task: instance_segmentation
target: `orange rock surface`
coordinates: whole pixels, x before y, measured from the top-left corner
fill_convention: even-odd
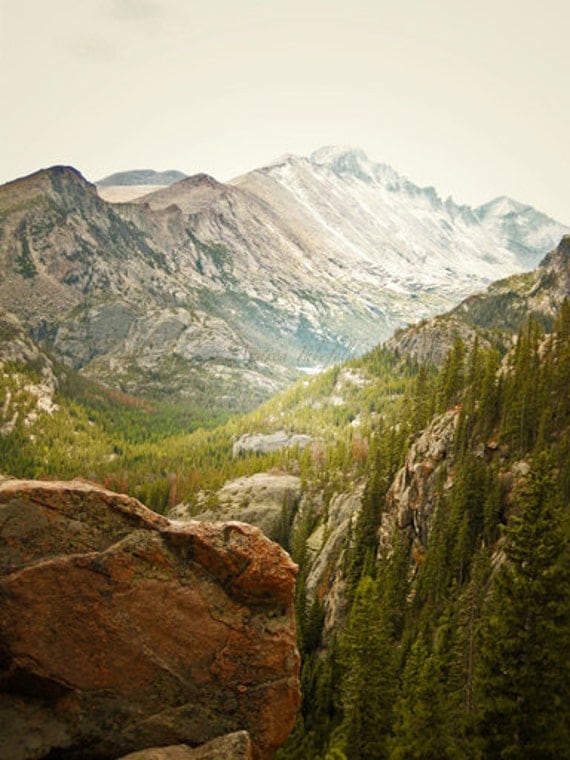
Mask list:
[[[0,483],[0,757],[4,760],[40,758],[56,748],[62,758],[85,760],[122,755],[148,747],[181,744],[196,746],[233,731],[248,730],[252,740],[253,758],[269,760],[291,731],[299,703],[298,660],[292,609],[296,567],[285,552],[255,528],[241,523],[175,523],[146,509],[139,501],[83,481],[55,482],[5,480]]]

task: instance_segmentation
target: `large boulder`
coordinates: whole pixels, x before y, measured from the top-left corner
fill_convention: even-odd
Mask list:
[[[4,760],[25,760],[49,756],[68,760],[113,758],[149,747],[183,744],[194,747],[231,732],[247,730],[251,736],[253,759],[271,759],[292,728],[299,702],[298,657],[292,608],[296,568],[286,553],[255,528],[244,524],[175,523],[146,509],[140,502],[83,481],[55,482],[5,480],[0,482],[0,757]]]
[[[301,478],[278,470],[258,473],[251,476],[239,478],[226,482],[216,494],[215,506],[207,508],[199,500],[195,507],[188,504],[176,505],[168,514],[169,518],[176,520],[184,520],[193,519],[210,521],[215,520],[236,520],[251,524],[261,529],[269,539],[282,542],[288,538],[291,524],[301,496]],[[193,511],[198,513],[192,516]]]

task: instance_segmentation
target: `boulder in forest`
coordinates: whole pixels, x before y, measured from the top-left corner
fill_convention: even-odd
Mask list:
[[[198,514],[192,515],[193,505],[183,504],[175,506],[167,515],[174,520],[184,520],[193,519],[210,521],[225,520],[237,520],[259,527],[271,540],[282,541],[289,536],[291,524],[301,495],[301,478],[278,470],[274,470],[239,478],[226,482],[216,494],[216,506],[204,509],[198,504],[195,510]]]

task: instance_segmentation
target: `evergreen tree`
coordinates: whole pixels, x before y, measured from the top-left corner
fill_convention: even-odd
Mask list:
[[[350,760],[382,760],[387,757],[387,742],[391,728],[396,679],[395,660],[395,648],[390,629],[389,618],[384,608],[377,583],[368,576],[363,576],[358,586],[345,631],[340,640],[340,659],[343,669],[341,691],[344,717],[334,746],[340,746]]]
[[[453,714],[452,697],[447,687],[447,680],[443,659],[440,654],[430,653],[421,634],[413,646],[403,673],[401,695],[395,707],[394,733],[389,743],[391,760],[460,760],[464,757],[459,748],[450,726],[450,719]]]
[[[457,337],[453,346],[447,355],[439,373],[438,398],[437,408],[442,413],[446,408],[459,402],[460,392],[463,389],[465,377],[465,365],[466,349],[463,340],[459,337]]]
[[[561,507],[550,468],[544,455],[517,500],[523,515],[511,519],[506,538],[505,560],[494,578],[492,599],[484,619],[480,664],[477,679],[479,705],[478,726],[484,758],[550,759],[570,757],[570,668],[567,654],[570,648],[570,577],[568,536],[564,529]]]

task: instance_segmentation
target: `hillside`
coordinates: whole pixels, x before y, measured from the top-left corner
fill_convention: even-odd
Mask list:
[[[478,335],[480,339],[496,344],[504,350],[510,345],[524,322],[531,314],[547,331],[552,327],[554,319],[564,300],[570,293],[570,235],[565,235],[556,248],[549,253],[535,270],[495,282],[486,290],[470,296],[449,312],[397,332],[387,343],[387,347],[395,351],[406,354],[422,362],[431,361],[439,365],[458,337],[469,343]]]
[[[106,203],[77,170],[54,166],[0,187],[0,260],[4,275],[0,284],[0,306],[20,319],[28,332],[60,362],[122,393],[183,399],[188,406],[219,411],[249,410],[307,370],[314,371],[364,352],[389,336],[396,327],[451,307],[465,295],[499,277],[518,272],[539,259],[566,228],[536,211],[516,202],[492,203],[482,210],[456,206],[451,200],[443,202],[432,188],[419,188],[386,165],[374,164],[360,152],[337,148],[320,150],[309,159],[289,157],[223,185],[203,173],[164,186],[130,203]],[[135,171],[108,181],[142,181]],[[154,181],[157,175],[143,172],[143,181]]]

